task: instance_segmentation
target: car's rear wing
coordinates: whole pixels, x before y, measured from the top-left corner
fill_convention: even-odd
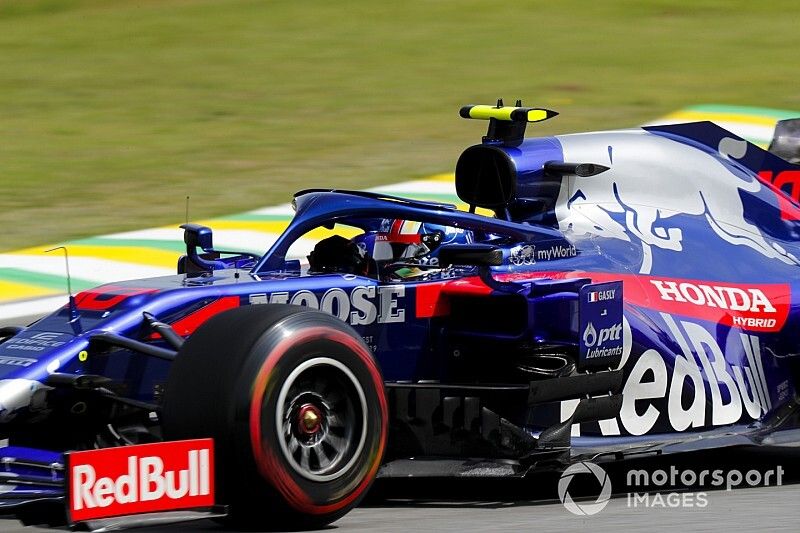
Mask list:
[[[778,121],[776,125],[773,137],[768,149],[770,152],[791,163],[796,164],[800,163],[800,118],[795,118]]]

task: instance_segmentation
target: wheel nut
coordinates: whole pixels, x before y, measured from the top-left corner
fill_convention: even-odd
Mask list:
[[[298,413],[299,425],[302,432],[310,435],[315,433],[320,429],[322,417],[321,418],[321,413],[316,406],[309,404],[305,404],[300,409]]]

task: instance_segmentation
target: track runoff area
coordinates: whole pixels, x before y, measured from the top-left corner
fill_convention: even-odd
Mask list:
[[[800,496],[800,450],[761,448],[684,454],[665,458],[646,458],[599,470],[538,474],[527,480],[379,480],[365,503],[332,526],[341,531],[406,531],[410,523],[423,530],[462,531],[503,530],[534,527],[549,531],[570,531],[589,528],[593,531],[618,531],[622,526],[635,530],[650,529],[657,523],[659,530],[761,529],[768,524],[772,530],[797,531],[797,501]],[[0,324],[23,323],[66,303],[65,263],[61,255],[44,252],[57,245],[68,246],[73,290],[78,291],[102,284],[128,279],[174,274],[178,258],[183,252],[182,231],[176,225],[100,236],[62,243],[43,245],[0,254]],[[293,215],[289,203],[198,222],[213,227],[216,247],[262,253],[277,237]],[[798,117],[800,113],[758,108],[709,105],[686,108],[651,122],[657,124],[710,120],[765,148],[770,143],[777,120]],[[370,189],[377,192],[464,205],[456,197],[451,173]],[[137,531],[218,531],[224,529],[213,521],[203,521],[146,527]],[[49,531],[39,528],[21,526],[16,520],[0,518],[0,531],[11,533]],[[305,255],[326,232],[322,230],[312,233],[295,250],[296,255]]]
[[[184,251],[182,232],[177,225],[99,236],[60,243],[48,243],[6,253],[0,254],[0,326],[30,320],[56,309],[66,302],[65,262],[62,253],[44,253],[56,246],[68,247],[72,288],[77,291],[116,281],[174,274],[178,258]],[[216,248],[263,253],[282,231],[294,213],[288,203],[213,219],[195,221],[213,228]],[[735,106],[705,105],[686,108],[651,122],[657,124],[710,120],[763,147],[770,143],[777,120],[800,116],[800,112]],[[424,179],[404,182],[372,189],[377,192],[426,200],[443,201],[466,207],[456,196],[452,174],[440,174]],[[318,240],[329,234],[321,228],[311,233],[291,251],[301,257],[308,253]]]

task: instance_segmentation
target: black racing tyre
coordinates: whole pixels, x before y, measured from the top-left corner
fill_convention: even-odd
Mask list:
[[[253,305],[227,311],[208,320],[184,343],[169,373],[163,404],[163,431],[166,440],[212,437],[215,442],[216,484],[217,502],[230,506],[229,520],[238,526],[291,529],[318,528],[343,516],[360,501],[375,477],[385,448],[387,433],[387,406],[382,376],[370,350],[350,327],[332,315],[293,305]]]

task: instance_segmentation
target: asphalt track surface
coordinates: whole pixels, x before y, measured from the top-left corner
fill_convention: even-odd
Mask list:
[[[380,480],[362,505],[325,530],[330,532],[365,531],[460,531],[573,531],[577,530],[618,532],[639,531],[760,531],[765,530],[800,531],[800,448],[763,449],[749,448],[688,454],[618,463],[606,466],[615,494],[603,510],[592,516],[576,516],[568,512],[557,498],[558,473],[541,474],[525,480],[480,480],[472,479],[430,480],[426,479]],[[633,506],[625,480],[629,469],[644,469],[650,472],[675,468],[680,472],[690,468],[696,471],[721,469],[728,473],[730,469],[766,471],[783,467],[782,486],[765,486],[705,491],[706,507],[680,507],[656,506],[656,492],[648,492],[652,503],[651,507]],[[140,532],[216,532],[231,531],[209,520],[135,529]],[[575,477],[568,489],[578,497],[583,493],[592,503],[599,492],[599,483],[589,475]],[[16,520],[0,519],[0,531],[8,533],[34,533],[54,530],[35,527],[23,527]],[[698,487],[691,487],[670,498],[698,502]],[[661,492],[665,503],[671,488]]]

